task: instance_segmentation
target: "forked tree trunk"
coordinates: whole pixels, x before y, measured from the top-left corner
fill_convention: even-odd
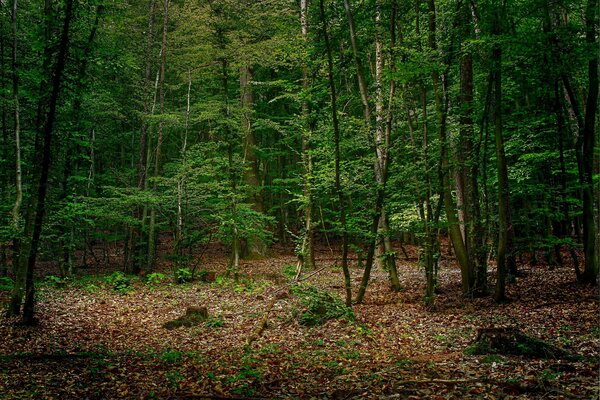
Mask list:
[[[371,246],[378,250],[377,242],[381,239],[383,254],[377,254],[385,260],[385,268],[389,271],[392,289],[398,291],[400,287],[395,262],[392,256],[391,242],[389,238],[388,222],[383,212],[383,206],[385,198],[385,188],[387,181],[387,171],[389,155],[388,148],[390,131],[385,129],[385,120],[384,116],[382,83],[383,79],[383,63],[382,44],[379,31],[376,36],[376,102],[375,107],[376,111],[375,130],[373,134],[375,145],[375,156],[374,171],[377,184],[375,213],[377,218],[377,224],[373,225],[371,233],[373,242]],[[350,38],[354,61],[356,68],[360,96],[363,107],[363,111],[366,129],[370,134],[372,127],[372,114],[370,106],[363,67],[358,48],[356,30],[349,0],[344,0],[344,7],[349,26]],[[375,256],[368,258],[357,300],[361,301],[369,281],[370,273]],[[378,5],[375,18],[378,31],[380,29],[380,8]],[[386,252],[390,257],[386,260]]]

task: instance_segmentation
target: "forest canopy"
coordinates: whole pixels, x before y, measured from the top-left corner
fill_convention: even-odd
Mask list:
[[[293,247],[298,260],[297,277],[315,268],[315,246],[338,245],[347,306],[363,300],[374,264],[386,270],[392,290],[401,290],[397,262],[404,245],[417,245],[426,282],[425,303],[434,304],[442,241],[449,240],[460,271],[461,292],[468,296],[493,295],[497,302],[505,300],[506,284],[520,274],[518,264],[571,264],[579,282],[598,283],[598,5],[596,0],[554,2],[526,0],[307,1],[271,0],[26,1],[4,0],[0,13],[1,153],[0,273],[14,280],[8,313],[34,321],[36,264],[51,261],[63,278],[98,261],[97,244],[113,245],[123,273],[151,274],[162,261],[186,268],[206,247],[219,243],[230,259],[228,273],[239,274],[241,259],[268,257],[272,245]],[[358,254],[365,269],[357,289],[350,282],[349,257]]]

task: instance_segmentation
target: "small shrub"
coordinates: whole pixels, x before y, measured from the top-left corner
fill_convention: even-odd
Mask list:
[[[0,277],[0,291],[7,291],[12,290],[13,286],[13,282],[11,278],[7,277]]]
[[[295,265],[289,264],[285,264],[282,270],[282,274],[285,276],[290,279],[294,279],[296,275],[297,269]]]
[[[156,285],[161,283],[165,281],[165,275],[161,273],[153,272],[147,276],[146,283],[149,285]]]
[[[340,298],[316,287],[307,285],[297,285],[292,288],[292,293],[299,298],[301,303],[306,309],[300,314],[299,319],[300,324],[307,326],[314,326],[322,324],[331,319],[340,318],[345,319],[350,321],[354,321],[354,314],[351,308],[345,306]]]
[[[205,324],[207,327],[214,328],[219,328],[224,326],[224,321],[223,319],[219,317],[217,318],[213,318],[209,317],[205,322]]]
[[[90,293],[96,293],[101,288],[96,285],[91,283],[84,286],[84,289]]]
[[[62,278],[57,276],[51,275],[45,277],[46,281],[46,283],[53,285],[56,287],[62,287],[66,282],[66,278]]]
[[[178,268],[175,272],[175,282],[179,284],[184,284],[182,283],[190,282],[192,279],[193,275],[190,269],[186,267],[182,268]]]
[[[175,350],[167,350],[160,355],[160,359],[165,363],[168,364],[173,364],[181,362],[181,361],[183,357],[183,353],[180,352]]]
[[[129,291],[131,287],[131,281],[122,271],[117,271],[107,277],[106,276],[106,281],[112,286],[113,290],[123,293],[125,293]]]

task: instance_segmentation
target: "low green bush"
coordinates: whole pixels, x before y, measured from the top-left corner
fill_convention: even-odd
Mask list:
[[[306,326],[313,326],[320,325],[331,319],[341,318],[350,321],[354,321],[355,317],[351,308],[347,307],[339,297],[321,289],[308,285],[297,285],[292,288],[292,293],[299,298],[300,302],[304,308],[299,316],[299,323]]]

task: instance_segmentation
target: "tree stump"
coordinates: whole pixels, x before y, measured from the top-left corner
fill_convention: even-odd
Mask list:
[[[181,327],[182,326],[189,327],[197,325],[201,322],[205,321],[208,317],[208,312],[207,307],[203,306],[191,306],[186,309],[186,311],[184,315],[172,321],[167,322],[162,326],[169,330]]]
[[[573,360],[578,359],[577,356],[544,341],[540,339],[526,335],[516,328],[512,327],[504,327],[496,328],[482,328],[478,329],[477,337],[471,346],[469,346],[465,352],[469,354],[494,354],[515,355],[535,358],[552,359],[560,359],[558,358]]]

